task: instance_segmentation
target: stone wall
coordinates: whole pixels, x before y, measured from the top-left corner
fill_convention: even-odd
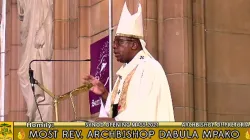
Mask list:
[[[250,21],[248,15],[250,0],[174,0],[140,0],[142,4],[144,21],[144,33],[148,49],[152,54],[162,65],[167,75],[173,100],[176,121],[248,121],[250,113],[247,100],[250,95],[249,80],[248,52],[250,43],[249,40]],[[108,0],[54,0],[54,59],[83,59],[90,58],[90,44],[108,35]],[[8,4],[7,9],[7,26],[6,75],[6,80],[5,119],[9,121],[24,121],[28,119],[25,115],[26,109],[24,101],[19,89],[18,79],[16,74],[22,51],[20,44],[20,23],[18,19],[16,0],[7,0]],[[90,63],[86,62],[78,63],[59,62],[61,63],[54,63],[54,87],[53,92],[59,95],[67,92],[81,85],[81,78],[90,72]],[[77,108],[77,115],[83,117],[89,117],[88,94],[81,94],[75,100]],[[73,112],[70,101],[62,101],[59,107],[59,119],[63,121],[69,121],[74,119]],[[112,6],[113,12],[113,18],[112,23],[115,33],[123,5],[125,0],[113,0]],[[126,0],[128,4],[130,12],[135,13],[137,9],[137,0]],[[115,73],[121,65],[114,58],[114,72],[113,77],[116,78]]]

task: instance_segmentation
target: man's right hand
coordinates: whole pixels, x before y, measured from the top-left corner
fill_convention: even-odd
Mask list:
[[[99,80],[94,77],[90,75],[86,76],[83,78],[83,83],[88,82],[93,84],[93,86],[90,90],[96,94],[99,95],[103,95],[108,93],[107,89],[104,87],[103,83],[99,81]]]

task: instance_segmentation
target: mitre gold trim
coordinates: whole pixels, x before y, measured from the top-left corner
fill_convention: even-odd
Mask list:
[[[143,39],[143,36],[140,36],[128,34],[117,33],[116,36],[120,36],[129,37],[141,39]]]

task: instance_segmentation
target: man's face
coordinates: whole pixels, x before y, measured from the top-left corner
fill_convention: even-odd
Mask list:
[[[114,54],[117,60],[118,61],[122,63],[126,63],[130,61],[131,57],[130,58],[131,54],[133,43],[135,40],[132,38],[126,37],[122,37],[116,36],[114,40],[113,46]]]

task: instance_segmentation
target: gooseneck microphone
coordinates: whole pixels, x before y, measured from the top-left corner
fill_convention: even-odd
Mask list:
[[[29,74],[31,86],[33,93],[35,89],[34,87],[35,81],[34,76],[34,72],[30,67],[29,70]]]
[[[37,81],[34,77],[34,72],[31,67],[31,64],[36,61],[44,62],[42,61],[49,62],[53,62],[51,61],[56,62],[76,62],[87,61],[91,61],[91,59],[86,59],[84,60],[32,60],[29,64],[29,76],[30,80],[31,88],[33,92],[34,98],[38,111],[38,112],[40,116],[41,121],[43,122],[42,116],[39,108],[38,105],[36,98],[35,91],[35,84],[37,84]]]
[[[31,64],[36,61],[38,61],[43,62],[41,61],[51,62],[51,61],[55,62],[59,61],[57,62],[76,62],[87,61],[91,61],[91,59],[77,60],[54,60],[40,59],[34,59],[36,60],[32,60],[29,64],[29,69],[31,69]]]

